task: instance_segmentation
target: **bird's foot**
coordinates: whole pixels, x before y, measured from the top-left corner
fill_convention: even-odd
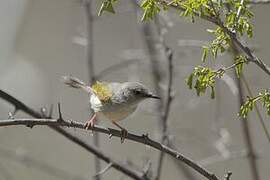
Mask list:
[[[87,131],[91,126],[91,128],[94,127],[95,124],[97,120],[96,116],[96,112],[85,124],[84,126]]]
[[[122,128],[120,133],[121,143],[124,143],[124,141],[128,134],[128,131],[126,129]]]

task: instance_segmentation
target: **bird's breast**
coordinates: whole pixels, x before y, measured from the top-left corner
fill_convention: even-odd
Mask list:
[[[105,102],[100,101],[98,97],[94,95],[91,95],[90,99],[91,107],[95,112],[101,113],[110,120],[115,122],[124,119],[135,111],[137,107],[137,105],[131,105],[124,102],[117,101],[119,102],[116,103],[111,101]]]
[[[137,106],[135,107],[126,107],[122,106],[122,107],[113,108],[109,108],[102,111],[101,111],[104,116],[105,116],[110,120],[116,122],[122,120],[126,118],[130,115],[136,110]]]

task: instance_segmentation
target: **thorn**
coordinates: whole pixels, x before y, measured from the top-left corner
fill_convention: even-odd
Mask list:
[[[14,119],[14,114],[12,112],[8,112],[8,119]]]
[[[42,117],[46,117],[46,113],[47,111],[46,107],[42,107],[40,110]]]
[[[28,127],[32,129],[34,126],[33,124],[29,124],[25,126]]]
[[[62,121],[63,121],[61,110],[60,102],[58,102],[58,111],[59,117],[57,121],[61,122]]]
[[[232,173],[233,172],[229,171],[224,175],[224,180],[230,180],[231,175],[232,177]]]
[[[113,137],[112,130],[113,129],[109,128],[108,129],[110,133],[109,134],[109,139],[111,139]]]
[[[142,134],[142,137],[146,139],[149,139],[148,135],[149,137],[149,134],[147,132],[146,134]]]
[[[177,153],[176,158],[179,159],[180,157],[179,153],[178,155]]]

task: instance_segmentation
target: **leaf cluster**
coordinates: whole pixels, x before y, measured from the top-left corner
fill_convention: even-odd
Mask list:
[[[215,83],[217,78],[221,78],[225,71],[222,69],[217,70],[219,71],[215,71],[207,67],[197,66],[199,67],[195,67],[194,70],[191,75],[187,78],[186,82],[190,89],[195,88],[196,90],[197,95],[199,96],[205,93],[207,88],[209,88],[210,86],[211,92],[211,98],[215,98]]]
[[[241,107],[238,115],[241,117],[246,118],[249,112],[251,112],[253,110],[256,103],[256,102],[261,101],[263,105],[263,107],[265,107],[267,111],[268,116],[270,116],[270,92],[267,90],[262,91],[264,92],[259,93],[259,95],[253,98],[248,97],[248,98],[244,104]]]

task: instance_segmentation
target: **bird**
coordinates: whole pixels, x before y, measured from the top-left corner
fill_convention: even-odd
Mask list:
[[[128,133],[126,129],[119,125],[119,121],[125,119],[134,112],[137,108],[140,102],[146,99],[152,98],[153,99],[160,99],[160,97],[156,95],[145,86],[138,82],[104,82],[96,81],[91,87],[79,79],[75,77],[71,76],[63,76],[62,78],[64,83],[68,86],[74,88],[81,89],[88,93],[90,97],[89,100],[91,108],[94,111],[93,116],[90,117],[88,121],[85,122],[85,128],[88,129],[94,126],[97,120],[97,116],[102,114],[116,126],[121,129],[121,143],[123,143]]]

